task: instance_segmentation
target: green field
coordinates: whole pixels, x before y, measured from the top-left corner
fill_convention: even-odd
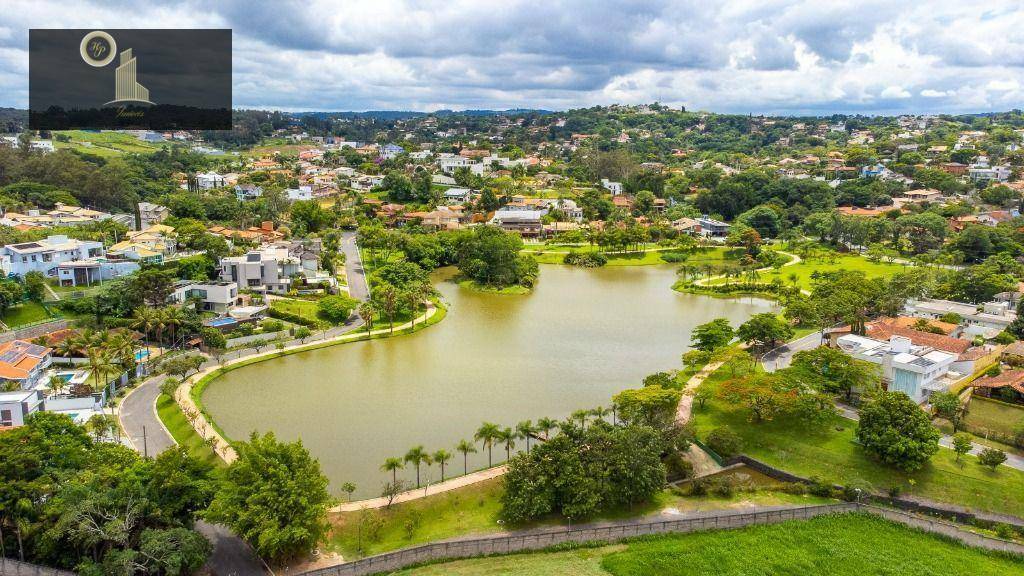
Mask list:
[[[36,302],[28,301],[7,309],[3,315],[2,320],[8,327],[13,328],[49,319],[50,315],[42,305]]]
[[[59,149],[64,148],[105,157],[114,157],[129,153],[147,154],[158,150],[164,145],[170,145],[170,143],[153,143],[141,141],[134,135],[115,132],[95,132],[79,130],[56,132],[71,138],[71,142],[61,142],[54,139],[54,146]]]
[[[282,298],[276,298],[270,301],[270,308],[278,310],[287,313],[294,314],[311,321],[318,322],[322,321],[318,315],[319,309],[317,302],[309,300]]]
[[[566,254],[571,251],[582,252],[600,252],[608,258],[607,266],[628,266],[666,264],[665,260],[660,256],[665,253],[679,251],[668,248],[660,248],[655,244],[644,245],[644,251],[632,252],[601,252],[598,247],[587,245],[543,245],[529,244],[524,248],[523,253],[533,256],[540,264],[564,264],[563,260]],[[730,248],[712,247],[691,252],[684,263],[699,266],[706,264],[712,265],[721,264],[734,259],[730,254],[735,251]]]
[[[703,409],[695,407],[693,420],[699,437],[705,437],[710,430],[726,424],[743,438],[743,452],[768,464],[804,477],[817,476],[827,481],[843,484],[859,481],[869,482],[876,493],[885,493],[892,487],[899,487],[902,493],[987,511],[1024,516],[1024,501],[1019,496],[1024,490],[1024,472],[1002,466],[995,471],[979,465],[975,457],[967,455],[958,463],[952,450],[943,448],[920,470],[908,473],[876,463],[856,444],[854,435],[856,422],[837,416],[822,428],[806,429],[786,419],[779,419],[758,424],[750,422],[747,411],[717,398],[711,398]],[[710,375],[705,384],[711,388],[730,377],[730,363]],[[750,366],[749,358],[739,357],[731,364],[741,368]]]
[[[759,282],[771,282],[777,278],[787,284],[791,284],[792,275],[796,276],[798,285],[805,290],[811,290],[811,275],[815,272],[825,272],[841,270],[858,271],[864,272],[866,277],[870,278],[890,276],[905,269],[905,265],[880,262],[872,262],[860,256],[854,255],[837,255],[833,258],[814,258],[775,270],[762,272]],[[711,283],[723,283],[725,279],[718,279]]]
[[[462,560],[406,570],[396,573],[409,576],[500,574],[510,576],[583,575],[639,576],[656,575],[661,576],[711,574],[718,576],[751,576],[825,574],[835,576],[961,574],[977,576],[999,576],[1024,572],[1024,562],[1021,558],[970,548],[949,539],[919,531],[866,514],[842,514],[734,530],[701,532],[636,539],[623,544],[581,549]]]
[[[993,400],[975,395],[971,400],[964,422],[971,430],[978,434],[983,434],[986,429],[1005,435],[1012,435],[1018,426],[1024,425],[1024,407]]]
[[[225,466],[224,461],[218,456],[213,451],[203,440],[187,420],[177,404],[171,397],[161,393],[157,400],[156,407],[158,416],[178,444],[186,448],[192,457],[209,463],[217,467]]]
[[[328,547],[348,558],[369,555],[441,539],[502,532],[505,528],[499,523],[500,499],[503,490],[501,479],[493,479],[421,499],[394,505],[388,509],[333,514],[331,520],[333,526]],[[667,508],[683,511],[702,511],[735,508],[739,506],[797,504],[808,505],[825,503],[829,500],[807,495],[794,495],[767,490],[740,492],[728,498],[714,496],[690,497],[665,489],[647,504],[608,513],[596,520],[618,519],[654,514]],[[526,527],[559,524],[558,520],[552,518]],[[370,526],[379,526],[374,536],[367,536],[373,531]],[[360,540],[363,545],[362,555],[357,551]],[[456,463],[454,469],[461,472],[460,464]],[[363,530],[359,529],[360,517],[363,522]]]

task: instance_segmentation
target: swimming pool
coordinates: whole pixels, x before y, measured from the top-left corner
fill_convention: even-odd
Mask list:
[[[135,358],[136,362],[141,362],[149,357],[149,351],[144,349],[135,351]]]

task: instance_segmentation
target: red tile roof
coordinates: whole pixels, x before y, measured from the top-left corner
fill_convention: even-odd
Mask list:
[[[894,319],[884,318],[868,323],[865,327],[867,336],[879,340],[887,340],[894,335],[909,338],[914,345],[927,346],[940,350],[958,354],[964,353],[971,345],[970,341],[943,335],[926,332],[900,326]]]

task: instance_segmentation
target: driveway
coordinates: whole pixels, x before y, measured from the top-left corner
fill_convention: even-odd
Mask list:
[[[369,297],[369,289],[364,270],[360,252],[356,242],[356,232],[352,231],[343,231],[340,246],[340,250],[345,256],[345,262],[349,292],[351,297],[361,301],[366,301]]]
[[[137,452],[153,457],[176,444],[159,420],[156,411],[156,402],[160,392],[160,387],[165,379],[164,374],[145,380],[137,387],[129,392],[120,403],[118,414],[122,429]]]
[[[773,372],[776,370],[788,367],[792,360],[793,355],[800,351],[811,350],[821,345],[821,333],[816,331],[799,339],[789,342],[770,351],[762,357],[762,364],[767,372]]]

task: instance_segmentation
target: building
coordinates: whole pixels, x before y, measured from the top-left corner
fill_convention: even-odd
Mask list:
[[[980,335],[987,338],[992,337],[1002,331],[1016,319],[1016,312],[1011,310],[1008,302],[990,302],[980,306],[976,305],[944,300],[932,299],[911,300],[906,301],[905,310],[908,315],[921,318],[940,319],[948,315],[957,315],[960,319],[959,324],[963,327],[964,333],[969,336]]]
[[[197,310],[223,314],[239,303],[238,284],[234,282],[224,281],[197,281],[181,280],[176,283],[174,291],[171,296],[172,302],[183,303],[193,299],[197,300]]]
[[[285,192],[289,201],[307,201],[313,199],[313,192],[311,186],[301,186],[298,188],[288,188]]]
[[[64,235],[54,235],[43,240],[0,246],[0,266],[5,274],[22,277],[30,271],[40,272],[49,277],[57,277],[57,267],[62,263],[103,256],[104,250],[101,242],[93,241],[73,240]]]
[[[956,355],[926,346],[915,346],[909,338],[901,336],[891,336],[887,342],[853,334],[838,337],[837,343],[838,347],[855,358],[880,366],[882,373],[882,380],[887,390],[903,392],[917,403],[922,403],[934,392],[948,390],[951,379],[946,377],[950,372],[950,368],[956,359]]]
[[[137,206],[138,208],[140,224],[139,229],[144,230],[154,225],[159,224],[170,216],[169,208],[161,205],[147,202],[139,202]]]
[[[52,349],[23,340],[14,340],[0,344],[0,383],[4,384],[0,388],[10,388],[15,386],[23,390],[31,389],[40,384],[43,374],[50,365],[52,360]]]
[[[621,195],[623,191],[623,186],[621,182],[611,181],[605,178],[600,181],[602,186],[602,187],[609,191],[613,196]]]
[[[102,256],[64,262],[57,266],[57,276],[61,286],[86,286],[130,275],[139,270],[140,266],[137,261],[129,259],[115,259]]]
[[[161,263],[165,257],[175,254],[177,243],[174,228],[166,225],[157,224],[151,226],[144,230],[129,232],[124,240],[113,245],[107,250],[107,255],[116,258],[135,260],[144,263]]]
[[[220,263],[220,280],[236,283],[238,287],[259,292],[280,293],[288,292],[292,282],[291,276],[300,272],[300,261],[288,254],[288,248],[265,248],[252,251],[243,256],[229,257],[223,258]]]
[[[496,225],[507,231],[514,231],[525,237],[536,236],[540,235],[542,228],[541,219],[546,212],[538,210],[509,210],[504,208],[495,212],[489,223]]]
[[[463,204],[470,201],[472,194],[471,190],[468,188],[450,188],[444,191],[445,202],[457,204]]]
[[[201,190],[206,190],[220,188],[226,186],[226,180],[224,176],[213,172],[196,174],[195,178],[196,186]]]
[[[263,192],[262,188],[260,186],[252,184],[241,184],[234,187],[236,198],[240,201],[254,200],[262,196]]]
[[[728,236],[730,225],[724,222],[710,218],[708,215],[704,215],[696,220],[700,225],[701,232],[704,236],[713,237],[724,237]]]
[[[969,178],[973,181],[994,181],[1003,182],[1008,181],[1012,173],[1010,166],[990,166],[977,164],[970,167],[968,171]]]
[[[381,148],[380,153],[380,158],[387,160],[392,159],[403,153],[405,150],[400,146],[393,144],[386,144]]]

